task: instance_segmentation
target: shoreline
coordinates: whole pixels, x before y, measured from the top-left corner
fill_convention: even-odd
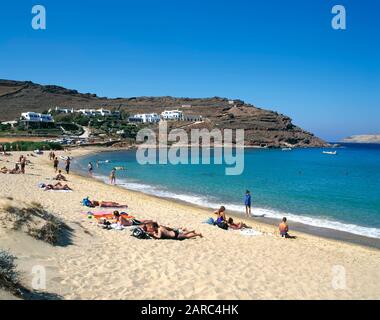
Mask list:
[[[324,238],[326,239],[340,241],[372,248],[380,249],[380,239],[370,237],[336,229],[319,226],[315,226],[300,222],[297,222],[289,220],[291,231],[301,232],[305,234]],[[240,212],[227,209],[227,215],[233,217],[236,221],[240,220],[248,224],[253,222],[257,223],[257,222],[274,228],[275,232],[280,221],[276,218],[272,217],[247,217]],[[114,187],[145,195],[153,198],[162,199],[199,209],[209,212],[209,216],[212,217],[212,211],[218,209],[192,203],[179,199],[168,197],[155,195],[141,191],[131,189],[118,185],[114,186]],[[86,157],[91,155],[95,155],[98,153],[128,151],[134,150],[133,146],[129,148],[116,148],[111,150],[100,147],[95,149],[85,150],[74,149],[74,152],[79,152],[76,158]],[[74,167],[73,172],[77,175],[87,179],[94,179],[99,182],[108,185],[108,184],[101,179],[95,177],[91,178],[86,175],[85,172],[81,172]]]

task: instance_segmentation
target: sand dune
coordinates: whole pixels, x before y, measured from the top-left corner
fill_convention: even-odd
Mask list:
[[[40,202],[47,211],[61,218],[74,229],[71,243],[54,247],[20,233],[0,227],[0,248],[9,250],[18,257],[18,265],[23,274],[23,283],[29,287],[32,278],[31,270],[34,265],[44,265],[47,271],[47,284],[46,291],[60,295],[65,299],[360,299],[380,299],[380,251],[374,249],[298,233],[298,240],[286,240],[279,237],[273,226],[249,221],[256,230],[262,231],[264,235],[252,237],[242,235],[237,231],[225,231],[202,223],[211,214],[205,210],[103,184],[92,179],[70,174],[68,183],[75,191],[70,193],[44,192],[37,187],[38,182],[48,182],[54,175],[52,165],[44,155],[30,158],[32,165],[28,166],[26,175],[0,175],[0,197],[11,197],[16,201]],[[153,219],[172,226],[184,226],[201,231],[205,236],[201,239],[181,241],[159,240],[139,240],[131,237],[129,231],[104,230],[98,227],[95,221],[82,214],[86,210],[79,202],[86,196],[100,200],[108,200],[128,203],[130,213],[139,218]],[[345,270],[346,288],[333,289],[335,270]],[[0,166],[13,167],[13,163],[19,154],[15,153],[12,157],[0,157]],[[75,156],[82,151],[72,151]],[[5,297],[0,292],[0,299]]]

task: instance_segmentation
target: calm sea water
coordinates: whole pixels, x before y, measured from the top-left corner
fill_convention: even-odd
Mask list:
[[[126,166],[126,171],[117,171],[118,184],[128,188],[159,196],[173,198],[208,207],[217,207],[224,204],[230,210],[244,212],[243,199],[246,188],[251,191],[253,203],[253,214],[264,214],[268,217],[280,218],[285,215],[291,220],[311,225],[335,229],[376,238],[380,238],[380,145],[368,144],[346,144],[341,148],[337,148],[337,156],[322,154],[322,149],[298,149],[290,151],[245,149],[245,170],[241,176],[226,176],[224,165],[139,165],[136,160],[134,151],[102,153],[75,159],[74,163],[78,170],[85,171],[89,162],[109,160],[109,163],[100,163],[99,169],[94,166],[96,178],[107,180],[111,169],[116,166]]]

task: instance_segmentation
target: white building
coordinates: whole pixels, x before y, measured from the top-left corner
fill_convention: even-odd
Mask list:
[[[6,122],[1,122],[2,125],[10,125],[13,129],[18,123],[18,121],[4,121]]]
[[[78,109],[80,110],[76,110],[76,112],[80,113],[86,116],[95,116],[96,114],[96,110],[94,109]]]
[[[102,117],[108,116],[112,116],[112,112],[109,110],[101,108],[101,109],[96,110],[96,114],[99,115],[104,116]]]
[[[90,117],[95,116],[109,117],[112,116],[119,116],[121,112],[117,111],[112,111],[107,109],[101,108],[96,110],[94,109],[82,109],[76,110],[74,111]]]
[[[131,120],[135,122],[152,123],[156,123],[160,121],[160,116],[156,113],[152,113],[148,114],[136,114],[129,118]],[[140,121],[137,120],[141,119],[140,120]]]
[[[21,114],[21,120],[23,120],[29,122],[37,122],[50,123],[54,122],[54,121],[53,117],[49,114],[44,114],[32,112],[26,112]]]
[[[69,109],[70,108],[65,108],[55,107],[55,112],[60,113],[64,113],[68,114],[70,113],[74,113],[74,109],[73,108]],[[48,111],[51,112],[51,109]]]
[[[166,120],[181,120],[183,119],[183,115],[182,111],[178,110],[165,110],[165,111],[161,113],[162,118]]]

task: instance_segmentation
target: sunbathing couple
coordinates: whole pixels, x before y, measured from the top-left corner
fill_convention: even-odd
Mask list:
[[[20,174],[23,172],[20,169],[19,165],[17,164],[16,164],[14,169],[9,169],[6,167],[5,166],[0,169],[0,173],[7,174],[7,173],[12,174]]]
[[[224,206],[221,206],[221,207],[213,213],[217,215],[217,219],[214,223],[224,229],[226,229],[230,228],[234,230],[239,230],[245,228],[246,228],[250,229],[251,227],[242,222],[236,223],[234,221],[231,217],[227,219],[225,214],[225,210],[226,210]]]
[[[125,227],[134,226],[140,226],[142,230],[146,232],[150,236],[155,239],[165,239],[182,240],[189,239],[197,237],[203,237],[201,233],[196,233],[195,230],[189,230],[185,228],[172,228],[167,226],[159,225],[158,223],[151,220],[139,220],[132,218],[127,218],[122,215],[117,211],[113,211],[113,222]],[[108,225],[112,223],[104,218],[103,220],[98,223]]]
[[[54,184],[55,185],[49,184],[42,186],[44,189],[44,191],[52,190],[55,191],[59,191],[63,190],[67,191],[72,190],[67,184],[62,184],[61,182],[56,182],[58,183]]]

